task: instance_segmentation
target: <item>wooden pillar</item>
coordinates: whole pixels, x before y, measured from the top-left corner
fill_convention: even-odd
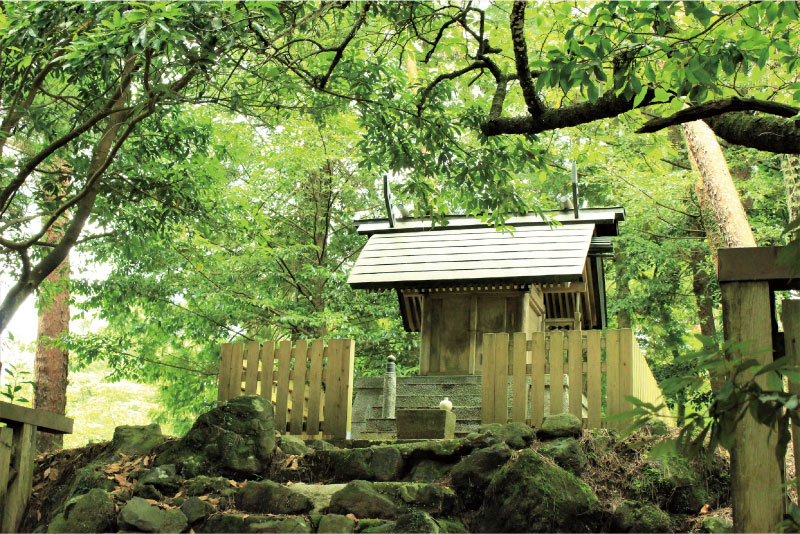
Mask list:
[[[782,301],[782,320],[784,332],[785,348],[786,354],[790,359],[792,365],[800,365],[800,299],[787,300]],[[800,426],[793,424],[791,429],[793,450],[795,459],[800,458]],[[790,380],[788,385],[789,387],[789,393],[800,396],[800,383]],[[798,495],[800,495],[800,480],[797,476],[799,467],[796,462],[795,467],[795,478],[798,491]]]
[[[758,423],[748,411],[736,427],[735,442],[731,450],[731,486],[735,532],[772,532],[782,520],[784,512],[784,494],[782,486],[782,467],[776,458],[777,432],[768,426]],[[749,342],[750,352],[762,351],[755,354],[732,354],[733,358],[743,357],[754,358],[765,364],[772,362],[771,316],[769,283],[760,281],[721,283],[724,331],[726,340],[737,342]],[[763,375],[755,379],[764,389],[767,385],[767,376]],[[740,373],[740,380],[753,380],[753,372]]]
[[[36,426],[32,424],[24,423],[13,428],[12,449],[13,458],[11,467],[16,475],[8,486],[2,505],[2,523],[0,527],[0,531],[5,533],[18,532],[24,511],[31,493],[34,465]]]

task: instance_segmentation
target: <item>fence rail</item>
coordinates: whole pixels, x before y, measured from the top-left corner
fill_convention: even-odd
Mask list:
[[[275,408],[276,428],[283,433],[316,437],[320,435],[336,438],[345,438],[350,428],[353,385],[354,343],[349,339],[333,339],[325,341],[319,339],[310,341],[298,340],[293,348],[291,341],[272,342],[232,343],[223,344],[221,348],[221,362],[219,374],[218,403],[222,403],[239,395],[259,395],[272,401]]]
[[[549,403],[549,414],[569,412],[583,419],[587,428],[599,428],[605,424],[603,401],[605,396],[605,418],[621,413],[633,408],[625,398],[631,395],[655,405],[662,403],[661,392],[630,328],[617,330],[605,330],[534,332],[484,334],[482,381],[482,423],[524,422],[539,427],[545,415],[545,408]],[[670,414],[665,408],[659,415],[666,420]],[[552,379],[565,375],[566,380]],[[621,425],[611,422],[612,427]]]

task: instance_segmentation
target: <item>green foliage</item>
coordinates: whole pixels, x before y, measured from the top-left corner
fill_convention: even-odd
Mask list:
[[[31,404],[30,399],[34,383],[30,379],[31,372],[25,369],[9,363],[3,366],[4,376],[3,385],[0,391],[0,395],[6,402],[18,404]]]

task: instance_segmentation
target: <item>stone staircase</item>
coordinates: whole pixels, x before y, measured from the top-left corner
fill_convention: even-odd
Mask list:
[[[411,408],[438,408],[439,402],[445,397],[449,397],[454,406],[453,411],[456,416],[456,436],[464,436],[478,429],[481,415],[481,376],[465,375],[463,376],[419,376],[397,377],[396,409]],[[377,383],[362,384],[373,386],[372,402],[362,402],[363,426],[359,425],[361,431],[358,435],[354,432],[353,437],[363,439],[392,439],[396,437],[396,428],[395,419],[383,418],[382,409],[382,380],[378,395],[373,394]],[[357,395],[360,384],[356,384]],[[354,423],[357,416],[354,412]]]

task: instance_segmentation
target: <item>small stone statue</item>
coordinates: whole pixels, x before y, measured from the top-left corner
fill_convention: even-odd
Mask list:
[[[448,411],[452,411],[453,407],[453,403],[449,400],[449,397],[445,397],[441,402],[440,400],[439,407],[440,409]]]

